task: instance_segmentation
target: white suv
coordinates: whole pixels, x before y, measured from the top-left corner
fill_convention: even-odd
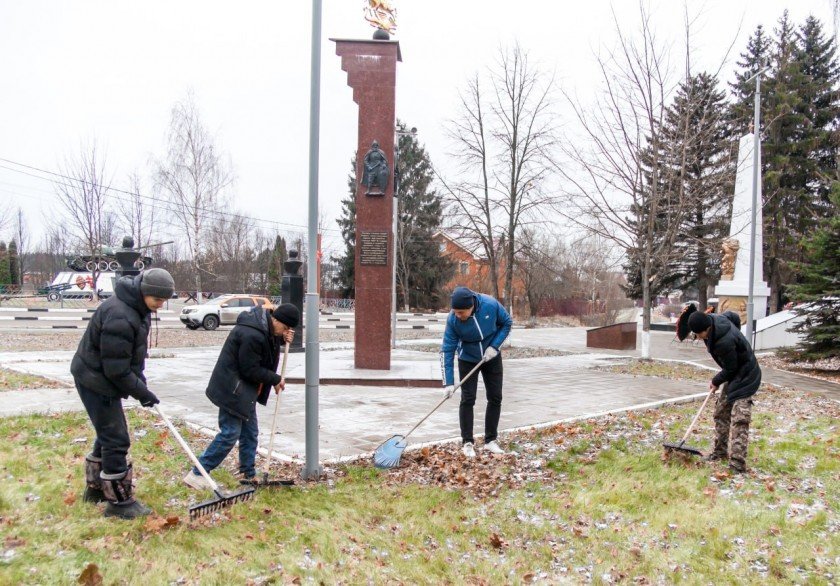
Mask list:
[[[224,295],[202,304],[183,308],[180,315],[180,321],[185,324],[188,329],[195,330],[201,327],[207,330],[215,330],[221,324],[234,324],[239,314],[256,306],[260,306],[269,309],[273,309],[273,305],[269,299],[261,296],[243,295]]]

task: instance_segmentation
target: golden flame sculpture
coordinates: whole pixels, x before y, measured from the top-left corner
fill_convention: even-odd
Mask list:
[[[367,0],[365,10],[365,19],[375,28],[384,30],[390,34],[394,33],[396,29],[396,10],[388,0]]]

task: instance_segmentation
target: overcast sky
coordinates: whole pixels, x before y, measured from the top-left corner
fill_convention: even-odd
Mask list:
[[[216,134],[218,146],[231,157],[236,177],[236,208],[290,231],[304,232],[307,219],[308,120],[311,12],[309,2],[269,1],[147,0],[143,2],[59,0],[0,0],[0,158],[44,169],[57,171],[67,156],[78,155],[81,143],[95,140],[107,154],[107,169],[115,184],[126,188],[125,176],[134,170],[149,177],[149,160],[162,154],[172,105],[192,92],[205,124]],[[403,61],[398,67],[397,116],[417,129],[436,166],[446,173],[450,147],[444,134],[447,121],[456,115],[457,96],[468,76],[491,65],[499,47],[518,41],[546,71],[554,73],[560,86],[585,98],[598,88],[593,55],[613,46],[615,38],[611,9],[630,30],[638,23],[638,2],[614,0],[512,2],[496,0],[395,0]],[[324,246],[332,253],[341,248],[335,224],[356,139],[357,111],[330,38],[369,38],[374,30],[363,20],[363,0],[323,0],[320,198],[322,211],[330,220]],[[710,0],[687,3],[687,12],[696,19],[693,30],[693,69],[717,68],[734,39],[734,48],[721,75],[729,82],[738,55],[758,23],[772,29],[785,7],[798,25],[810,13],[821,19],[830,35],[834,31],[830,0]],[[50,183],[12,170],[24,168],[0,161],[0,199],[22,207],[32,231],[41,235],[44,222],[56,221],[57,199]],[[685,4],[673,1],[653,1],[649,6],[659,38],[681,43]],[[557,106],[558,121],[563,123],[564,108]]]

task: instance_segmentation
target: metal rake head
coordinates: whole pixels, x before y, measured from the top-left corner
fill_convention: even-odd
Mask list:
[[[216,498],[194,505],[189,508],[190,519],[194,519],[220,510],[237,503],[247,501],[253,498],[255,491],[255,487],[251,487],[226,495],[216,490]]]
[[[663,443],[663,446],[666,452],[677,452],[690,455],[694,455],[703,456],[703,452],[697,448],[690,446],[684,444],[684,441],[679,443]]]
[[[399,435],[394,435],[378,447],[375,451],[373,457],[374,467],[382,469],[389,469],[398,466],[400,462],[401,456],[407,445],[405,440],[405,436]]]

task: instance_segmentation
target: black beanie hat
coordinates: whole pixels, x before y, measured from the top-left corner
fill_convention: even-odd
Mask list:
[[[173,295],[175,288],[174,281],[171,275],[165,270],[161,268],[152,268],[143,272],[140,284],[140,289],[143,296],[152,296],[164,299],[170,299]]]
[[[695,333],[700,333],[705,331],[712,326],[712,319],[708,314],[699,311],[695,311],[688,317],[688,326],[691,331]]]
[[[469,309],[473,307],[474,301],[474,294],[468,287],[457,287],[453,292],[451,298],[451,307],[454,309]]]
[[[297,327],[300,321],[300,313],[297,307],[289,303],[285,303],[275,308],[271,314],[273,318],[291,328]]]

